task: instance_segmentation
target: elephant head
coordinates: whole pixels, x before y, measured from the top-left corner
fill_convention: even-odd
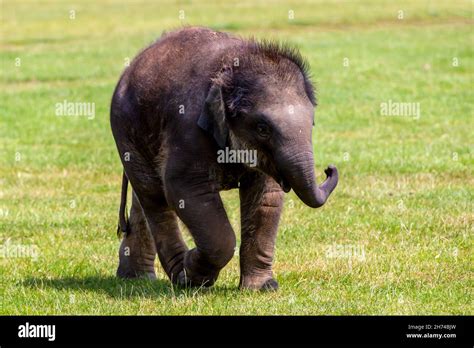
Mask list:
[[[239,65],[229,64],[224,66],[212,81],[206,100],[205,106],[198,123],[201,127],[211,132],[220,147],[228,146],[233,149],[255,149],[258,155],[257,168],[274,178],[286,193],[293,189],[297,195],[306,205],[316,208],[323,205],[338,183],[338,170],[332,165],[325,170],[327,178],[319,187],[315,178],[312,139],[312,131],[314,111],[316,104],[312,85],[308,77],[307,65],[296,49],[271,43],[252,43],[233,55],[229,54],[230,62],[238,61]]]

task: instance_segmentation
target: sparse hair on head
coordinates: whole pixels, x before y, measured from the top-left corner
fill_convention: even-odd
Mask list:
[[[251,107],[251,91],[256,92],[259,88],[256,84],[257,77],[263,75],[272,75],[281,82],[290,84],[303,81],[305,94],[313,105],[317,105],[314,89],[311,79],[309,65],[302,56],[297,48],[289,44],[266,40],[260,40],[250,39],[240,48],[238,52],[232,52],[236,57],[227,57],[231,60],[225,64],[213,81],[221,86],[228,96],[227,105],[231,112],[244,111]],[[238,58],[238,66],[233,66],[232,60]]]

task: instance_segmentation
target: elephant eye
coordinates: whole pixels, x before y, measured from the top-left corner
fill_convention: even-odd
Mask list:
[[[270,128],[267,124],[263,123],[258,123],[256,128],[257,130],[258,135],[262,137],[263,138],[268,138],[271,134]]]

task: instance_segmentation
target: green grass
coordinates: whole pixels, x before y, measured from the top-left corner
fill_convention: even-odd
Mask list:
[[[372,1],[263,2],[247,1],[217,5],[189,1],[169,2],[83,1],[73,7],[63,2],[2,1],[0,152],[0,314],[454,314],[473,314],[473,126],[473,56],[472,3],[468,1]],[[310,63],[319,98],[314,148],[319,178],[324,165],[335,162],[341,173],[340,183],[327,205],[317,211],[304,206],[293,193],[288,194],[279,232],[274,269],[281,288],[277,293],[238,292],[238,255],[225,268],[214,288],[187,290],[173,289],[157,262],[158,282],[116,280],[118,240],[115,233],[120,185],[121,169],[108,122],[109,101],[125,61],[165,31],[186,24],[203,25],[244,35],[285,40],[298,45]],[[95,102],[96,118],[55,116],[55,104],[64,100]],[[388,101],[420,103],[421,117],[389,117],[380,115],[380,103]],[[1,256],[8,238],[11,245],[35,246],[39,254],[37,259]],[[239,231],[238,192],[222,193],[237,235]],[[330,255],[331,247],[358,252],[354,255]],[[76,20],[69,19],[70,9],[76,9]],[[179,10],[185,10],[185,20],[179,20]],[[21,67],[15,67],[15,58],[21,57]],[[293,9],[295,18],[288,20],[288,11]],[[349,67],[343,66],[343,58],[349,58]],[[403,9],[404,19],[396,18]],[[453,67],[454,56],[460,63]]]

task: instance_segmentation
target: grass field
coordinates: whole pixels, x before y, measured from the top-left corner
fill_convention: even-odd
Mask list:
[[[71,5],[61,1],[18,1],[1,1],[0,216],[0,314],[317,314],[474,314],[473,199],[473,52],[472,1],[342,1],[262,2],[246,0],[215,5],[211,2],[83,1]],[[292,192],[288,194],[279,232],[274,270],[281,289],[274,293],[240,292],[237,288],[239,275],[237,254],[223,271],[214,288],[181,290],[172,287],[157,262],[158,281],[125,281],[115,278],[119,240],[115,233],[120,190],[121,167],[109,126],[109,105],[113,89],[127,60],[165,31],[185,24],[202,25],[247,36],[285,40],[298,46],[309,61],[318,92],[314,148],[319,180],[324,165],[337,164],[341,177],[338,187],[324,207],[315,211],[302,204]],[[95,103],[95,118],[56,116],[55,105],[64,101]],[[237,190],[223,193],[229,217],[239,236],[239,206]],[[420,108],[418,114],[385,116],[380,105],[405,102]],[[14,255],[21,248],[25,255]]]

